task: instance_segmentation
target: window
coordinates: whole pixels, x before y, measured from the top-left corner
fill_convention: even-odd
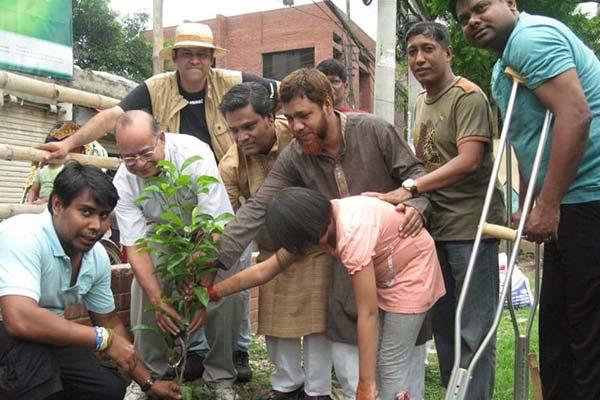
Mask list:
[[[283,79],[285,76],[297,69],[305,67],[314,67],[315,63],[314,58],[314,48],[303,49],[263,54],[263,76],[267,78],[279,80]]]

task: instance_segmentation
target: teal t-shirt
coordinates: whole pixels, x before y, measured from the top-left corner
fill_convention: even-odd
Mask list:
[[[40,214],[23,214],[10,218],[0,224],[0,296],[17,295],[32,298],[41,306],[63,317],[65,308],[81,300],[88,311],[103,314],[113,311],[115,307],[111,286],[111,268],[109,259],[102,245],[97,242],[90,251],[84,253],[76,283],[71,287],[71,260],[65,253],[54,228],[50,213],[47,210]]]
[[[501,58],[496,63],[492,76],[492,92],[504,120],[513,81],[504,72],[506,66],[510,66],[521,74],[527,81],[526,88],[519,88],[510,127],[509,137],[518,158],[521,172],[525,178],[529,179],[546,110],[532,91],[549,80],[575,67],[592,113],[592,117],[587,148],[576,175],[567,193],[563,199],[563,203],[579,203],[600,200],[600,62],[596,56],[570,29],[560,22],[551,18],[529,15],[522,11],[517,25],[511,34]],[[544,153],[536,185],[537,194],[541,188],[548,167],[552,138],[552,129]]]

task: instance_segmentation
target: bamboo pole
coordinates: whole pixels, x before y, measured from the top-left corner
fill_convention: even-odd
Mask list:
[[[37,80],[5,71],[0,71],[0,90],[13,91],[24,93],[41,97],[58,102],[72,103],[73,104],[101,110],[113,107],[118,104],[119,100],[109,97],[62,86]]]
[[[153,67],[153,75],[156,75],[164,71],[164,62],[159,55],[159,54],[163,47],[163,0],[153,0],[153,53],[152,57]]]
[[[45,156],[49,154],[49,152],[42,150],[27,147],[2,144],[0,144],[0,160],[6,160],[43,161]],[[64,163],[70,160],[75,160],[82,164],[87,164],[94,165],[100,168],[115,170],[119,167],[120,161],[118,158],[110,157],[91,156],[74,153],[70,153],[63,159],[56,159],[55,162],[60,163]]]
[[[30,213],[34,214],[41,213],[48,205],[42,204],[38,205],[30,204],[0,204],[0,219],[5,219],[19,214]]]

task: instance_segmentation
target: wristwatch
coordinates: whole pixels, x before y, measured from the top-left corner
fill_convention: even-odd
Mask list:
[[[419,195],[419,192],[415,180],[411,178],[407,178],[409,179],[404,180],[401,185],[402,187],[403,188],[411,193],[412,197],[415,197]]]
[[[140,385],[141,390],[144,392],[145,392],[149,391],[154,384],[155,382],[155,380],[151,375],[146,381],[141,384]]]

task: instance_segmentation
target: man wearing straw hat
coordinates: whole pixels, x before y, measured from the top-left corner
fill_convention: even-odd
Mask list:
[[[71,148],[83,145],[101,137],[107,132],[113,130],[117,119],[126,111],[134,109],[143,109],[152,114],[159,123],[162,129],[169,132],[184,133],[197,137],[209,145],[219,161],[233,143],[225,120],[218,107],[225,93],[236,84],[248,81],[256,81],[264,85],[269,91],[271,97],[276,101],[277,91],[277,82],[244,72],[212,68],[214,60],[227,54],[227,50],[214,45],[212,31],[206,24],[186,22],[176,28],[174,45],[163,49],[159,54],[163,59],[172,61],[176,71],[159,74],[148,79],[127,95],[118,105],[100,112],[86,123],[75,135],[60,143],[40,145],[40,148],[51,152],[47,159],[64,157]]]

